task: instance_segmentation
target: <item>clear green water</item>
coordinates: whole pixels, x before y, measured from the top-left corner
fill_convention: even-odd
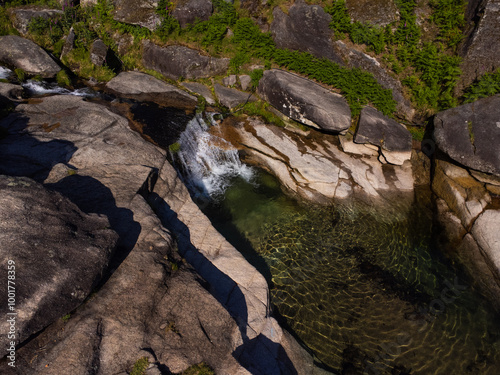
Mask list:
[[[205,210],[217,229],[265,275],[270,284],[274,311],[323,364],[332,370],[347,374],[500,374],[500,322],[485,300],[476,293],[464,277],[457,273],[432,245],[432,206],[428,192],[418,193],[416,202],[392,207],[377,208],[358,202],[324,208],[303,206],[281,193],[279,185],[273,177],[265,173],[259,173],[253,185],[237,178],[218,203]]]

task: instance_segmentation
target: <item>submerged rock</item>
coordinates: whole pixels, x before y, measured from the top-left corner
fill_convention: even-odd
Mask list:
[[[5,36],[0,36],[0,63],[4,64],[11,67],[22,69],[27,73],[33,75],[39,75],[44,78],[53,78],[61,69],[58,65],[41,47],[29,40],[15,35],[9,35]]]
[[[353,142],[362,144],[367,143],[377,146],[388,163],[398,165],[402,165],[405,161],[410,159],[412,147],[412,138],[410,133],[404,126],[384,115],[372,107],[366,107],[362,109],[358,125]]]
[[[500,142],[500,94],[488,98],[480,99],[475,102],[463,105],[440,112],[434,117],[434,134],[437,146],[456,162],[476,170],[500,176],[500,154],[498,146]]]
[[[310,80],[291,73],[276,69],[265,71],[263,77],[259,82],[258,91],[260,95],[280,112],[293,119],[312,127],[335,133],[342,133],[350,127],[351,123],[351,112],[346,100],[342,96],[331,91]]]
[[[106,89],[121,96],[143,101],[152,101],[167,106],[171,106],[181,108],[194,108],[197,102],[197,98],[176,87],[160,80],[150,75],[140,72],[122,72],[111,80],[106,85]]]
[[[144,41],[143,46],[144,50],[143,55],[143,63],[146,68],[155,70],[169,78],[175,79],[184,78],[191,79],[204,78],[225,73],[228,68],[230,59],[226,58],[218,58],[202,55],[195,50],[179,45],[175,45],[164,47],[160,47],[149,41]]]
[[[12,262],[16,271],[15,291],[16,333],[15,341],[16,345],[43,329],[80,305],[101,279],[115,248],[118,236],[109,227],[109,221],[105,217],[94,214],[85,214],[72,202],[58,193],[48,190],[38,183],[28,178],[0,176],[0,234],[1,241],[0,256],[5,266],[0,272],[7,281],[7,262]],[[2,294],[1,310],[5,317],[7,313],[7,282],[0,287]],[[4,320],[0,325],[3,332],[9,332],[8,322]],[[1,344],[7,347],[9,342],[6,336]]]

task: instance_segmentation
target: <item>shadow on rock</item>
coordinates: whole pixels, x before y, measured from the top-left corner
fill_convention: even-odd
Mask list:
[[[198,251],[191,241],[190,229],[178,217],[177,213],[156,193],[152,193],[148,200],[153,201],[155,206],[165,213],[163,224],[176,236],[179,252],[197,271],[210,285],[210,291],[221,304],[226,307],[231,315],[237,322],[243,342],[234,352],[233,355],[243,367],[253,374],[263,375],[298,374],[283,347],[261,334],[252,339],[249,338],[248,329],[250,329],[248,319],[248,309],[244,294],[236,282],[221,271],[208,259]]]

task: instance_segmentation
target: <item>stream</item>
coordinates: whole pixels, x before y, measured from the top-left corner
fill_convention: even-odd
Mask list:
[[[460,269],[444,257],[434,243],[433,204],[431,192],[427,189],[416,189],[414,202],[377,207],[353,200],[324,207],[297,201],[283,193],[279,182],[265,171],[242,164],[236,150],[209,128],[217,126],[216,115],[193,116],[178,139],[178,150],[169,151],[174,164],[195,200],[214,225],[265,277],[269,284],[274,315],[312,354],[321,366],[335,373],[352,374],[500,374],[500,321],[485,299],[476,292]],[[85,88],[73,91],[42,82],[29,81],[23,85],[31,95],[68,94],[96,97],[95,91]],[[9,72],[0,67],[0,78],[9,76]],[[162,125],[156,122],[147,124],[152,127]]]

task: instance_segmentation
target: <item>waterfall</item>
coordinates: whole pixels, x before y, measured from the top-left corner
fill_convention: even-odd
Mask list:
[[[89,97],[98,96],[92,89],[86,87],[74,90],[65,89],[59,86],[55,83],[51,83],[43,81],[29,80],[21,85],[28,91],[31,96],[43,95],[48,94],[72,95]]]
[[[187,125],[185,130],[181,135],[178,141],[180,147],[178,151],[171,153],[173,160],[179,169],[188,187],[195,196],[216,199],[222,195],[230,184],[233,178],[239,176],[250,182],[254,174],[253,169],[240,161],[237,150],[228,142],[221,138],[208,132],[210,126],[217,126],[212,114],[207,114],[207,121],[198,113]]]
[[[13,73],[10,69],[0,66],[0,79],[8,79],[11,75]]]

